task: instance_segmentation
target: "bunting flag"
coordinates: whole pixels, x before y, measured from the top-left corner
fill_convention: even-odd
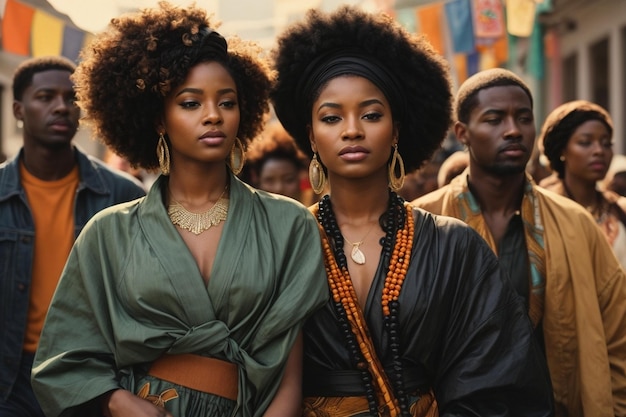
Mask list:
[[[467,62],[466,66],[467,70],[467,77],[469,77],[479,72],[480,57],[478,52],[476,51],[469,53],[467,56]]]
[[[63,22],[55,17],[43,11],[36,9],[32,20],[31,41],[31,55],[34,57],[54,55],[60,55],[62,50],[63,42]]]
[[[419,33],[420,31],[417,26],[416,21],[416,15],[415,11],[411,8],[397,9],[395,18],[408,32],[413,33]]]
[[[16,0],[5,0],[4,14],[2,18],[1,36],[2,49],[7,52],[23,56],[36,56],[62,55],[74,61],[78,60],[81,48],[87,43],[92,35],[69,24],[45,11],[20,2]]]
[[[561,88],[563,80],[562,73],[562,62],[560,59],[560,40],[554,29],[550,29],[545,35],[544,42],[545,57],[548,61],[549,82],[548,87],[551,93],[547,96],[552,100],[548,104],[548,108],[554,108],[563,102],[562,95],[562,88]]]
[[[445,53],[445,43],[442,30],[443,14],[443,4],[439,3],[426,6],[416,9],[417,20],[421,33],[425,35],[434,48],[439,54],[444,55]]]
[[[467,64],[467,55],[460,53],[453,56],[453,67],[456,74],[456,79],[457,85],[461,85],[468,77]]]
[[[445,12],[452,39],[453,53],[469,53],[475,49],[474,36],[467,36],[474,33],[472,22],[472,18],[470,4],[470,0],[454,0],[445,4]]]
[[[473,11],[474,31],[476,38],[496,39],[502,37],[504,34],[504,14],[501,0],[472,0]],[[521,0],[525,2],[530,0]]]
[[[85,33],[78,29],[69,26],[65,26],[63,36],[63,42],[61,54],[75,62],[78,61],[79,55],[82,48],[84,44],[85,38]]]
[[[503,36],[496,40],[494,44],[493,43],[493,48],[497,65],[500,65],[507,62],[509,58],[509,48],[508,39],[505,33]]]
[[[19,55],[30,55],[30,51],[31,29],[33,17],[35,10],[32,8],[14,0],[7,0],[4,13],[2,25],[2,46],[5,51]]]
[[[533,29],[529,41],[529,50],[526,70],[530,75],[539,80],[543,79],[544,75],[545,57],[544,51],[543,30],[537,19],[534,19]]]
[[[533,31],[535,18],[536,4],[534,0],[506,0],[506,19],[507,31],[512,35],[519,37],[529,37]]]

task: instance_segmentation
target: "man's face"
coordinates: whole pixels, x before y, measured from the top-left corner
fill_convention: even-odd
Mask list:
[[[24,136],[25,143],[48,148],[55,148],[67,146],[74,136],[77,130],[80,111],[75,102],[75,95],[73,83],[70,79],[70,72],[63,70],[48,70],[34,74],[31,85],[26,88],[21,99],[14,102],[13,107],[15,117],[23,122]]]
[[[496,86],[479,91],[477,95],[477,105],[471,112],[467,123],[457,122],[455,126],[455,132],[459,140],[468,146],[472,168],[480,170],[492,175],[501,176],[523,173],[532,152],[536,132],[530,99],[522,88],[515,86]]]

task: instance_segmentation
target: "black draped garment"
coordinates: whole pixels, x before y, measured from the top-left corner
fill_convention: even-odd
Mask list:
[[[410,265],[399,298],[400,350],[404,386],[407,392],[426,392],[433,389],[441,416],[552,416],[553,397],[545,358],[533,335],[532,327],[522,300],[515,292],[492,251],[477,233],[460,221],[448,217],[437,216],[416,208],[415,213],[415,232]],[[332,300],[305,323],[304,397],[365,396],[361,373],[355,369]],[[377,354],[393,384],[392,357],[389,347],[389,338],[383,324],[381,296],[387,269],[382,257],[367,298],[364,313]]]

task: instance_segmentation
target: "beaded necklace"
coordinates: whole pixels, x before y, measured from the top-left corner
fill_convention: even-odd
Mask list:
[[[343,237],[336,222],[329,197],[325,196],[313,211],[318,219],[322,233],[322,242],[327,276],[336,310],[347,340],[347,345],[353,356],[354,366],[362,372],[371,415],[379,415],[380,409],[384,407],[391,417],[409,415],[407,400],[403,387],[400,356],[398,326],[399,305],[398,300],[409,265],[414,233],[414,226],[412,208],[394,193],[390,191],[390,203],[386,213],[385,238],[381,239],[383,247],[382,256],[389,265],[381,297],[382,312],[386,329],[389,336],[393,367],[395,371],[393,388],[378,358],[366,325],[363,312],[356,301],[356,294],[351,280],[343,247]],[[334,242],[334,252],[331,244],[330,237]],[[394,387],[398,396],[394,395]]]

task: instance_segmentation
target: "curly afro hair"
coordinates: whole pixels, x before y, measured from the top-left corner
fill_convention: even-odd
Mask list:
[[[324,63],[319,61],[321,57],[348,51],[377,64],[393,83],[399,86],[400,97],[386,97],[391,103],[394,120],[399,126],[398,148],[408,171],[416,169],[438,149],[450,126],[451,120],[451,87],[447,64],[423,37],[410,34],[389,16],[371,14],[350,6],[344,6],[329,15],[317,10],[309,10],[305,20],[290,27],[278,38],[278,47],[274,52],[277,80],[271,96],[278,118],[302,149],[312,156],[306,127],[311,123],[311,105],[320,91],[311,91],[307,97],[303,97],[303,89],[299,88],[311,62]]]
[[[518,76],[514,73],[508,70],[499,68],[492,69],[481,71],[467,79],[458,89],[455,101],[455,106],[456,120],[464,123],[468,123],[471,112],[478,104],[477,94],[482,90],[494,87],[503,86],[518,86],[524,91],[530,100],[532,109],[533,103],[533,99],[531,91],[525,82]]]
[[[290,162],[299,170],[306,169],[310,161],[305,154],[298,146],[294,140],[278,122],[274,122],[267,125],[265,130],[261,134],[250,143],[246,156],[246,167],[248,167],[250,179],[259,177],[267,161],[274,159],[285,160]]]
[[[217,61],[226,67],[237,85],[241,119],[238,134],[244,145],[261,131],[265,115],[269,110],[269,93],[271,81],[267,64],[258,57],[260,49],[236,38],[227,42],[217,33],[205,10],[195,7],[180,8],[161,1],[158,6],[112,19],[107,30],[100,34],[81,54],[82,61],[73,76],[76,86],[79,106],[85,110],[87,121],[93,123],[97,137],[121,156],[126,157],[131,164],[150,170],[159,167],[156,152],[158,137],[156,123],[163,112],[165,98],[172,89],[183,83],[191,68],[202,62]]]
[[[557,172],[559,178],[563,178],[565,174],[565,163],[560,158],[572,135],[577,128],[584,123],[591,120],[596,120],[602,122],[606,127],[611,138],[613,134],[613,122],[608,112],[600,106],[594,103],[584,100],[577,100],[565,103],[553,110],[546,119],[542,127],[538,140],[538,146],[548,159],[553,170]]]

